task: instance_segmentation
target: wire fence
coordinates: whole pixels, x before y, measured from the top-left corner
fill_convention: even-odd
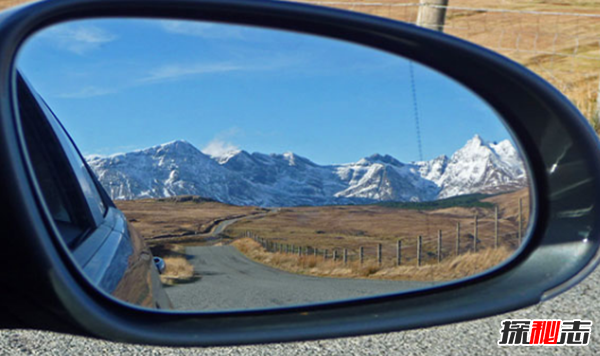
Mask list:
[[[443,6],[410,2],[379,2],[303,1],[308,3],[366,13],[412,23],[416,22],[419,9],[424,6],[446,9],[444,32],[467,40],[498,52],[522,64],[547,80],[565,94],[591,122],[596,130],[600,132],[600,122],[595,114],[600,78],[600,11],[596,14],[569,12],[552,12],[454,6]]]
[[[350,238],[333,239],[329,237],[301,238],[292,235],[286,236],[270,234],[268,238],[261,237],[260,230],[244,230],[243,237],[254,239],[262,246],[265,252],[299,256],[315,256],[321,261],[342,262],[346,264],[351,262],[368,263],[374,262],[380,266],[419,266],[439,263],[449,258],[455,258],[466,253],[474,253],[489,249],[495,249],[502,247],[509,251],[514,251],[521,246],[528,223],[529,213],[527,201],[524,211],[523,199],[519,199],[512,209],[502,211],[510,211],[505,217],[497,205],[492,213],[473,209],[472,214],[450,215],[435,232],[427,230],[420,231],[416,228],[410,235],[399,238],[385,237],[354,236]],[[423,213],[426,221],[427,213]]]

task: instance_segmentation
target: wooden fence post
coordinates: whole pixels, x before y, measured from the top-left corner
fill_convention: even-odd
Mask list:
[[[343,259],[344,265],[346,265],[348,261],[348,252],[346,248],[344,248],[343,253]]]
[[[474,231],[473,248],[474,252],[477,252],[477,248],[478,232],[478,216],[479,215],[475,214],[474,221]]]
[[[333,260],[334,262],[337,261],[337,250],[334,249],[333,252]]]
[[[402,242],[403,241],[399,240],[397,242],[397,266],[400,266],[401,264],[401,254]]]
[[[360,264],[362,265],[364,261],[364,250],[363,246],[360,246],[359,251],[359,256]]]
[[[496,204],[495,209],[495,228],[494,232],[495,240],[494,247],[497,249],[499,245],[499,214],[498,207]]]
[[[377,255],[378,265],[381,266],[382,264],[382,245],[383,244],[379,243],[377,249]]]
[[[460,222],[457,222],[456,233],[456,255],[457,257],[460,253]]]
[[[442,230],[438,230],[438,234],[437,249],[437,255],[438,263],[440,263],[442,259]]]
[[[423,236],[419,235],[417,241],[417,266],[421,266],[421,255],[422,241],[422,237]]]
[[[518,244],[520,247],[522,240],[522,227],[523,223],[522,216],[522,198],[519,198],[519,203],[518,222]]]
[[[327,260],[328,256],[328,249],[326,249],[324,250],[323,259],[326,260]]]

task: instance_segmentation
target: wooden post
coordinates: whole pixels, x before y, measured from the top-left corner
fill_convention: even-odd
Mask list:
[[[326,260],[327,260],[328,256],[328,249],[326,249],[324,250],[323,259]]]
[[[478,232],[478,218],[477,214],[475,214],[474,221],[474,231],[473,248],[474,252],[477,252],[477,248]]]
[[[419,26],[438,31],[442,32],[445,20],[446,12],[446,7],[444,7],[448,5],[448,0],[420,0],[420,5],[418,13],[416,25]]]
[[[401,264],[401,252],[402,244],[401,240],[398,240],[397,243],[397,266],[400,266]]]
[[[302,247],[300,246],[298,246],[298,256],[301,257],[302,255]]]
[[[441,262],[442,258],[442,230],[438,230],[437,256],[438,262],[439,263]]]
[[[361,265],[363,264],[364,260],[364,250],[363,246],[360,246],[359,251],[359,260]]]
[[[522,240],[522,227],[523,223],[522,216],[522,198],[519,198],[519,203],[518,222],[518,244],[520,247]]]
[[[377,255],[378,265],[381,266],[382,264],[382,245],[383,244],[379,243],[377,249]]]
[[[419,235],[417,241],[417,266],[421,266],[421,255],[422,241],[422,237],[423,236]]]
[[[346,265],[348,261],[348,252],[346,248],[344,248],[343,253],[343,259],[344,265]]]
[[[495,209],[495,220],[494,239],[495,237],[494,247],[497,249],[499,245],[499,216],[498,207],[496,204]]]
[[[593,128],[596,132],[597,134],[600,130],[600,81],[599,84],[596,99],[596,106],[592,115],[590,122]]]
[[[334,262],[337,261],[337,250],[334,249],[333,252],[333,260]]]
[[[457,257],[460,253],[460,222],[457,222],[456,235],[456,255]]]

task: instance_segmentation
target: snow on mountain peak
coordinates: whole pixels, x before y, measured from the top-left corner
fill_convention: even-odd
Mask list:
[[[376,153],[364,159],[366,160],[366,161],[374,163],[381,163],[388,164],[400,167],[404,165],[404,164],[399,161],[395,158],[387,154],[383,155],[379,154],[380,153]]]
[[[521,160],[517,152],[509,141],[505,140],[498,144],[485,142],[479,135],[475,135],[467,144],[454,153],[447,164],[443,175],[438,178],[437,183],[442,189],[439,197],[442,198],[478,192],[487,193],[494,193],[514,187],[521,187],[527,185]]]
[[[406,164],[389,155],[374,154],[353,163],[322,166],[292,152],[277,154],[250,153],[238,149],[211,156],[199,150],[187,141],[178,140],[145,149],[109,157],[89,157],[88,162],[111,197],[115,199],[129,199],[183,195],[197,195],[230,204],[266,206],[322,205],[327,204],[360,204],[381,201],[424,201],[477,192],[488,193],[518,189],[526,185],[525,171],[518,153],[510,141],[506,140],[496,143],[489,143],[476,135],[449,158],[443,155],[432,160]]]
[[[227,151],[219,154],[217,155],[209,155],[210,157],[216,161],[221,165],[226,163],[233,158],[241,154],[246,152],[242,150],[230,150],[232,151]]]

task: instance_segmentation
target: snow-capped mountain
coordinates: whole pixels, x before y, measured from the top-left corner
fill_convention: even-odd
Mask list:
[[[479,135],[475,135],[466,145],[457,151],[449,158],[442,156],[428,162],[416,162],[423,177],[435,183],[441,189],[437,198],[443,198],[472,193],[495,193],[513,190],[526,186],[526,173],[522,162],[516,150],[508,139],[498,143],[487,143]]]
[[[508,140],[497,143],[488,143],[476,136],[449,158],[445,156],[423,162],[403,163],[391,156],[375,154],[354,163],[322,166],[293,153],[275,154],[249,153],[240,149],[218,157],[208,156],[186,141],[176,141],[142,150],[105,157],[96,156],[87,158],[89,164],[107,191],[113,199],[155,198],[182,195],[198,195],[231,204],[266,206],[283,206],[370,203],[380,201],[426,201],[477,192],[492,193],[517,189],[526,185],[525,170],[516,150]]]

